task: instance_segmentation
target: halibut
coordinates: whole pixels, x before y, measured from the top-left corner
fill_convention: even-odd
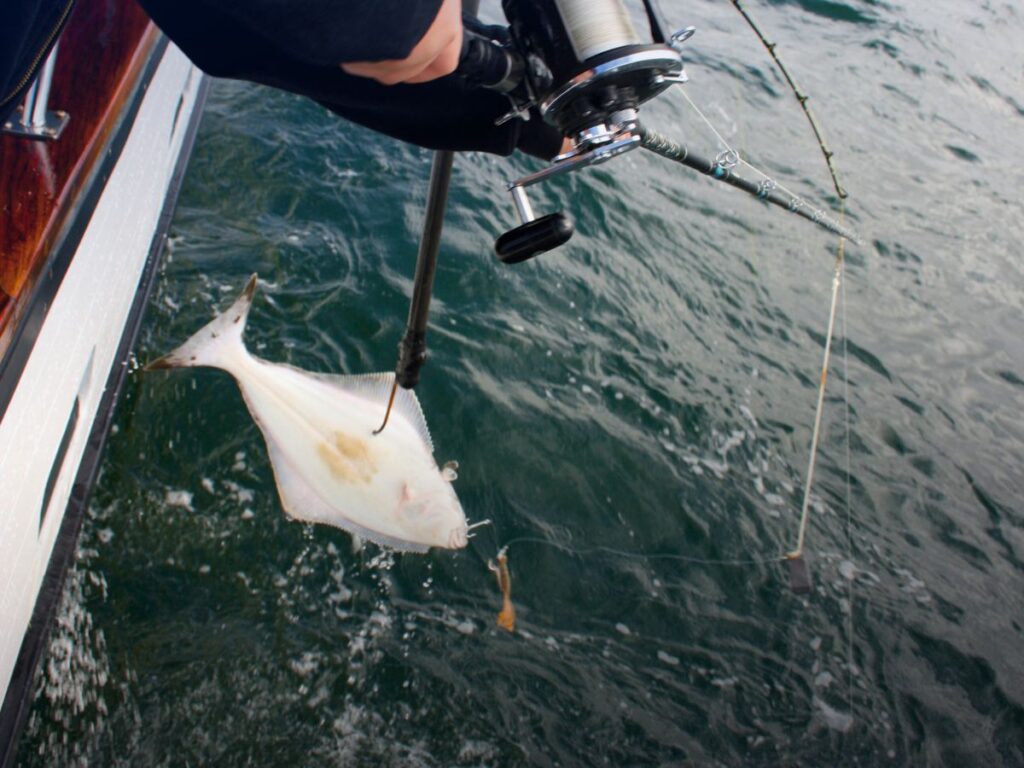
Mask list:
[[[223,369],[234,377],[251,414],[265,440],[282,506],[289,517],[301,521],[335,526],[361,538],[399,551],[426,552],[430,547],[461,548],[467,545],[468,529],[465,515],[452,486],[454,470],[439,468],[433,456],[433,446],[419,402],[413,392],[399,387],[388,425],[378,436],[372,433],[382,422],[395,374],[335,375],[311,373],[285,364],[271,363],[249,354],[242,336],[258,282],[254,274],[235,303],[175,350],[146,366],[146,370],[203,366]]]

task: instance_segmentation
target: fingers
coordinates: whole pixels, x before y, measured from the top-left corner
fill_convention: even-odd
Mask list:
[[[463,29],[462,29],[460,0],[443,0],[437,16],[423,37],[405,59],[374,62],[347,62],[341,64],[342,69],[349,74],[374,79],[383,84],[390,85],[401,83],[422,83],[451,74],[457,67],[461,52]]]

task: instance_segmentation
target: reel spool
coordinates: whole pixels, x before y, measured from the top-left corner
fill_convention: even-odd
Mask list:
[[[526,52],[526,76],[541,116],[580,146],[602,143],[597,137],[617,124],[616,117],[625,110],[634,110],[675,82],[684,82],[683,63],[679,52],[665,43],[660,23],[648,4],[648,12],[654,23],[652,30],[653,43],[644,43],[636,32],[622,0],[503,0],[503,8],[510,24],[510,32],[518,50]]]

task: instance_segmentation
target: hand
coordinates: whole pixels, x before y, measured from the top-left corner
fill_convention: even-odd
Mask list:
[[[340,67],[349,74],[375,79],[385,85],[422,83],[451,74],[457,67],[461,52],[463,31],[461,13],[461,0],[443,0],[437,15],[425,34],[405,59],[373,62],[345,62]]]

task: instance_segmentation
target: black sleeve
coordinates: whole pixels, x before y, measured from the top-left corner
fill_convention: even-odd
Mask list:
[[[181,2],[183,6],[206,7],[253,33],[261,35],[272,35],[276,45],[284,52],[305,63],[328,66],[353,61],[375,61],[405,58],[426,32],[436,17],[442,0],[205,0],[205,3]]]
[[[328,0],[246,0],[139,0],[157,24],[198,66],[211,75],[258,82],[312,98],[340,116],[390,136],[431,149],[475,150],[507,155],[518,149],[547,160],[558,152],[562,139],[556,130],[537,117],[527,122],[512,120],[499,127],[493,122],[510,108],[506,97],[486,90],[468,88],[459,77],[451,76],[418,85],[384,86],[370,79],[347,75],[337,64],[342,61],[402,58],[416,44],[435,16],[440,0],[421,3],[380,0],[379,7],[393,9],[400,4],[408,17],[417,16],[418,25],[406,18],[396,26],[403,34],[391,35],[390,19],[373,12],[353,20],[349,9],[378,8],[374,0],[347,3]],[[327,10],[338,17],[321,27],[357,30],[362,38],[352,54],[338,46],[332,36],[315,27]],[[259,8],[244,22],[224,8],[240,9]],[[291,48],[303,46],[306,33],[315,41],[306,46],[317,53],[298,55]],[[293,6],[305,9],[306,15],[275,24],[291,13]],[[266,25],[256,29],[255,19],[262,19]],[[328,63],[313,62],[326,56]]]

